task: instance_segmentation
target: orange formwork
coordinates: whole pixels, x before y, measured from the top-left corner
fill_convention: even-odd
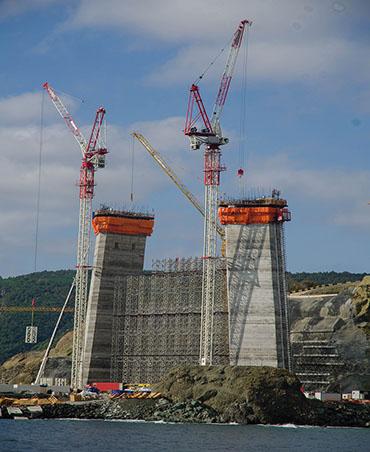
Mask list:
[[[252,207],[233,207],[219,207],[218,213],[221,224],[225,225],[230,224],[246,225],[249,224],[265,224],[290,220],[290,213],[287,208],[272,207],[268,206]]]
[[[93,228],[96,235],[100,233],[109,233],[129,235],[140,235],[149,236],[152,234],[154,225],[154,218],[143,218],[111,216],[95,216],[92,221]]]

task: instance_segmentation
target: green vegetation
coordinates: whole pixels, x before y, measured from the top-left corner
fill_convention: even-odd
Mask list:
[[[62,306],[69,290],[75,273],[73,270],[64,270],[60,271],[46,271],[14,277],[0,279],[0,306],[31,306],[31,302],[34,297],[38,306],[42,307],[51,306]],[[18,353],[33,350],[41,349],[45,347],[57,319],[58,313],[35,313],[34,325],[38,327],[38,344],[33,345],[24,343],[25,331],[26,326],[31,324],[31,313],[8,313],[0,312],[0,364],[8,358]],[[57,339],[67,331],[72,328],[73,317],[70,313],[64,315]],[[69,302],[73,305],[73,299]]]
[[[292,291],[303,290],[309,289],[317,286],[339,284],[343,284],[349,282],[354,282],[362,280],[367,274],[363,273],[337,272],[332,271],[330,272],[319,272],[309,273],[305,272],[293,273],[287,272],[288,287],[290,292]]]
[[[317,286],[314,286],[314,288],[308,290],[304,289],[304,293],[306,294],[313,295],[336,294],[338,294],[343,291],[348,289],[352,289],[356,287],[359,283],[359,281],[355,281],[357,282],[353,282],[341,283]],[[300,291],[303,289],[299,288],[298,290]]]

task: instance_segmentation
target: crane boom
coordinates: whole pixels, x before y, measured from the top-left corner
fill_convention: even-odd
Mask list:
[[[0,313],[22,313],[26,312],[45,313],[59,313],[62,309],[62,307],[48,306],[39,307],[19,306],[0,306]],[[74,308],[66,308],[65,311],[66,312],[70,313],[74,312]]]
[[[229,89],[232,77],[234,72],[239,51],[241,45],[245,27],[251,25],[251,21],[246,20],[242,20],[234,34],[231,45],[227,61],[224,72],[222,76],[211,119],[212,128],[216,134],[220,132],[219,122]]]
[[[67,126],[70,130],[78,143],[80,147],[83,156],[87,150],[88,144],[85,138],[73,119],[73,118],[59,97],[56,93],[53,87],[47,82],[43,83],[43,87],[48,93],[52,102],[60,115],[64,120]]]
[[[167,163],[162,156],[149,142],[143,135],[138,132],[133,132],[132,134],[143,146],[157,163],[161,168],[171,179],[175,184],[198,211],[204,217],[205,213],[203,208],[198,200],[185,185],[174,172]],[[219,235],[223,238],[225,234],[223,229],[218,223],[216,227]]]
[[[250,26],[252,22],[248,20],[242,20],[239,24],[233,36],[228,57],[222,77],[211,117],[209,118],[200,94],[199,86],[192,84],[190,90],[184,132],[189,137],[191,148],[195,150],[199,149],[201,145],[212,146],[212,147],[225,145],[229,142],[228,138],[222,136],[222,132],[220,124],[220,119],[229,90],[231,82],[235,69],[236,63],[244,33],[246,27]],[[200,129],[197,125],[198,120],[201,120]],[[197,108],[197,113],[194,112],[194,104]]]

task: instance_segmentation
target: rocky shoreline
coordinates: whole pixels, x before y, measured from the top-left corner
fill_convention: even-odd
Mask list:
[[[311,401],[310,408],[305,415],[294,417],[287,413],[279,418],[266,416],[266,413],[258,414],[248,403],[231,405],[226,412],[220,413],[198,400],[189,400],[185,402],[172,402],[163,398],[156,400],[137,400],[133,399],[117,400],[100,400],[88,402],[69,402],[57,404],[44,405],[39,412],[28,412],[27,407],[19,407],[23,417],[49,419],[85,419],[157,421],[181,423],[227,423],[250,424],[285,424],[290,423],[298,425],[352,427],[370,427],[370,407],[347,403]],[[7,415],[3,408],[3,418],[11,418],[11,415]]]
[[[283,369],[260,367],[215,366],[210,367],[190,366],[182,366],[171,371],[154,389],[162,394],[162,399],[102,399],[93,401],[56,403],[42,406],[41,410],[29,412],[27,407],[20,407],[19,417],[54,419],[58,418],[71,419],[138,420],[188,423],[227,423],[250,424],[289,424],[319,426],[358,427],[370,427],[370,404],[356,404],[345,402],[325,402],[307,399],[300,390],[300,383],[296,376]],[[13,417],[6,413],[7,407],[2,407],[2,418]]]
[[[101,419],[110,420],[134,420],[171,422],[210,423],[220,422],[220,418],[217,412],[198,401],[190,401],[183,403],[172,403],[165,399],[151,400],[144,400],[126,399],[124,400],[115,400],[97,401],[81,404],[69,404],[51,405],[43,407],[44,413],[43,417],[48,418]]]
[[[323,403],[319,401],[312,403],[307,415],[293,418],[289,415],[278,418],[256,414],[252,407],[247,404],[235,404],[229,407],[226,413],[220,413],[212,408],[197,400],[173,403],[165,399],[160,399],[154,403],[148,400],[99,401],[76,405],[71,404],[51,405],[43,407],[43,418],[63,418],[121,420],[133,420],[156,421],[187,423],[228,423],[251,424],[279,424],[292,423],[298,425],[334,426],[349,427],[370,427],[370,406],[360,406],[337,402]]]

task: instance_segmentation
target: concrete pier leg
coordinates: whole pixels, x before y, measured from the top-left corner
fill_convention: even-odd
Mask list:
[[[94,382],[110,381],[113,315],[114,285],[116,277],[135,273],[143,270],[146,238],[152,232],[153,220],[149,218],[136,219],[141,223],[149,223],[148,232],[139,227],[135,229],[135,218],[130,218],[129,214],[122,212],[115,212],[113,225],[109,225],[110,215],[104,212],[104,216],[94,217],[100,221],[98,226],[94,227],[96,234],[96,241],[93,268],[89,295],[85,333],[85,341],[83,367],[83,384]]]
[[[290,369],[289,323],[288,319],[283,228],[283,221],[279,221],[281,211],[273,205],[266,207],[224,207],[223,216],[226,232],[227,281],[229,315],[229,338],[230,364],[242,366],[269,366]]]

